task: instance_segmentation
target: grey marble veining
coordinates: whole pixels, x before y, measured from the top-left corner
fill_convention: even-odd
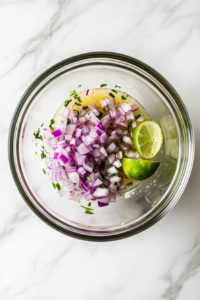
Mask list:
[[[35,299],[48,300],[66,299],[75,300],[123,300],[165,299],[170,300],[200,300],[200,210],[199,192],[200,132],[199,105],[200,85],[200,2],[196,0],[145,1],[135,0],[93,0],[34,0],[30,1],[0,0],[0,7],[0,92],[1,97],[0,122],[0,181],[1,185],[0,234],[0,300],[31,300]],[[185,103],[193,122],[196,139],[196,155],[193,171],[188,185],[181,199],[171,213],[151,228],[137,235],[124,240],[107,243],[91,243],[72,239],[53,230],[36,217],[24,202],[15,185],[10,172],[7,156],[7,141],[11,118],[22,94],[35,78],[52,65],[70,56],[90,51],[110,51],[123,53],[138,58],[157,70],[175,87]]]

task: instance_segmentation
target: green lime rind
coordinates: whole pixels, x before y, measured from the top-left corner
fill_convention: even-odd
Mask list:
[[[127,158],[123,158],[122,160],[123,170],[125,174],[128,178],[141,181],[146,179],[153,175],[157,170],[161,163],[162,162],[154,161],[148,161],[131,159]]]
[[[137,151],[141,157],[148,160],[153,158],[157,155],[161,148],[163,143],[163,134],[160,126],[154,121],[149,121],[149,120],[141,123],[135,130],[133,135],[133,139],[135,147]]]

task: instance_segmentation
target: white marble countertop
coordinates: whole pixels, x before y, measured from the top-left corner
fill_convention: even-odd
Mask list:
[[[199,182],[200,174],[200,119],[199,115],[200,75],[200,0],[172,0],[168,1],[150,0],[143,1],[139,0],[72,0],[0,0],[0,104],[0,147],[1,151],[0,160],[1,205],[0,214],[0,299],[13,300],[55,300],[59,299],[80,300],[142,300],[147,299],[200,300],[200,212]],[[162,74],[176,89],[184,101],[192,119],[196,136],[196,155],[193,171],[185,192],[172,212],[151,228],[135,236],[115,242],[101,243],[86,242],[70,238],[52,229],[40,220],[27,206],[20,195],[12,178],[7,157],[7,143],[10,121],[16,106],[24,91],[38,75],[54,64],[66,58],[77,54],[92,51],[115,51],[132,56],[148,64]]]

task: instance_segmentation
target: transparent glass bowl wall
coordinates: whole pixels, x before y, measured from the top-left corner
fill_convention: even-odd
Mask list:
[[[22,195],[28,204],[35,212],[40,217],[50,225],[64,233],[76,237],[89,240],[110,240],[122,238],[138,232],[150,226],[162,217],[173,207],[180,197],[187,183],[192,167],[194,152],[194,139],[190,120],[184,105],[176,92],[162,76],[152,69],[141,62],[129,57],[112,53],[90,53],[70,58],[54,66],[41,75],[29,88],[24,94],[13,118],[10,131],[9,144],[9,152],[10,164],[14,179]],[[108,84],[107,88],[113,88],[117,85],[121,86],[121,90],[132,96],[142,104],[152,119],[161,125],[164,135],[164,143],[161,151],[155,159],[163,162],[157,172],[150,178],[141,182],[129,192],[124,197],[104,208],[100,208],[94,203],[94,215],[85,214],[79,203],[59,197],[54,189],[48,177],[43,174],[44,161],[40,158],[42,144],[37,140],[33,140],[33,133],[43,123],[48,126],[50,121],[59,107],[69,96],[69,92],[75,89],[81,84],[80,92],[90,88],[99,88],[102,83]],[[153,207],[155,200],[158,204]]]

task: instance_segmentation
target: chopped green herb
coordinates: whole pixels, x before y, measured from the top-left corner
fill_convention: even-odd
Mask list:
[[[37,154],[37,152],[34,153]]]
[[[107,187],[103,182],[103,186],[107,188]]]
[[[64,122],[65,121],[60,122],[63,124]]]
[[[115,97],[113,93],[109,93],[109,94],[112,98],[116,98]]]
[[[44,149],[44,146],[41,147]]]
[[[89,182],[93,182],[93,180],[89,177],[87,177],[87,178]]]
[[[79,85],[78,88],[82,86],[80,85]]]
[[[59,191],[61,188],[58,182],[56,185],[56,186]]]
[[[98,117],[100,120],[103,116],[103,113],[101,111]]]
[[[76,102],[75,101],[75,105],[80,106],[81,106],[81,104]]]
[[[81,207],[86,209],[89,210],[94,210],[94,209],[87,207],[81,205]],[[90,206],[91,206],[91,205],[90,204]]]
[[[71,101],[72,103],[72,99],[68,100],[67,99],[64,103],[64,106],[67,107],[68,106]]]
[[[88,206],[91,207],[91,202],[90,203],[89,201]]]
[[[115,185],[117,185],[116,181],[114,184]]]
[[[75,94],[74,99],[75,99],[79,101],[80,102],[82,102],[80,97],[76,95]]]
[[[108,85],[106,84],[101,84],[100,87],[104,87]]]
[[[117,191],[119,191],[119,186],[117,184]]]
[[[45,151],[41,151],[41,159],[44,159],[46,156],[47,155],[43,152]]]
[[[85,110],[89,107],[87,106],[83,106],[82,109]]]
[[[136,120],[140,117],[142,116],[140,114],[135,117]]]
[[[126,100],[126,98],[123,94],[121,97],[122,100]]]
[[[132,121],[130,121],[128,125],[128,131],[130,131],[130,129],[132,126]]]
[[[70,91],[70,96],[73,96],[77,94],[76,90],[75,90],[71,92]]]
[[[109,164],[109,167],[112,167],[112,164]]]
[[[128,98],[129,96],[127,93],[126,97]]]
[[[115,84],[115,88],[122,88],[120,86],[116,85]]]
[[[98,178],[101,180],[102,178],[101,174]]]
[[[154,207],[157,203],[158,202],[154,201],[153,205]]]
[[[65,166],[63,166],[62,167],[65,171]]]
[[[72,122],[70,121],[72,120],[68,119],[67,124],[68,125]]]
[[[115,89],[111,89],[111,91],[117,94],[117,91]]]
[[[40,133],[40,129],[38,128],[37,132],[34,132],[33,134],[35,138],[35,139],[39,139],[43,140],[42,134],[41,136]]]
[[[72,183],[75,185],[76,185],[76,183]]]
[[[127,186],[129,186],[133,185],[133,182],[129,182],[128,184],[127,182]]]
[[[85,213],[88,214],[95,214],[93,212],[86,210]]]
[[[55,127],[51,127],[53,126],[51,125],[55,123],[54,119],[51,119],[49,127],[53,132],[54,128]]]
[[[39,143],[36,143],[36,147],[37,145]]]
[[[43,173],[46,174],[45,170],[43,168]]]
[[[43,124],[42,122],[41,127],[43,127],[44,123]]]
[[[125,136],[121,135],[121,143],[123,143],[123,137]]]
[[[52,184],[54,188],[55,189],[56,189],[56,185],[52,182]]]

